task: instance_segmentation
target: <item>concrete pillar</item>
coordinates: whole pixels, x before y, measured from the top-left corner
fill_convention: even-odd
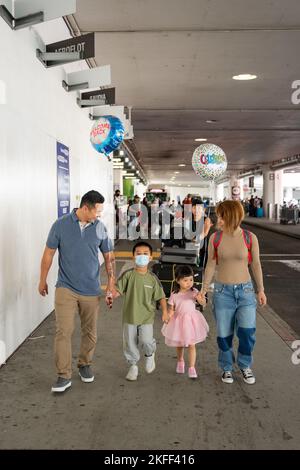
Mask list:
[[[275,204],[279,204],[282,205],[283,203],[283,170],[279,170],[275,172],[275,179],[274,202]]]
[[[263,206],[269,218],[274,218],[274,208],[275,206],[279,207],[283,202],[283,170],[273,171],[267,166],[263,169]]]
[[[270,170],[269,167],[265,167],[263,171],[263,205],[265,213],[266,214],[268,218],[273,218],[274,193],[275,183],[275,172]]]
[[[291,187],[285,187],[284,190],[284,198],[287,203],[293,199],[293,188]]]
[[[231,198],[231,193],[230,180],[229,182],[225,182],[224,185],[224,198],[229,199]]]
[[[218,185],[216,185],[216,202],[218,202],[223,201],[224,197],[224,184],[222,183]]]
[[[121,169],[114,169],[113,172],[113,181],[114,191],[118,189],[119,189],[121,194],[123,194],[123,170]]]
[[[235,200],[237,200],[241,199],[241,191],[240,180],[239,180],[237,175],[236,174],[232,174],[230,178],[230,199]]]

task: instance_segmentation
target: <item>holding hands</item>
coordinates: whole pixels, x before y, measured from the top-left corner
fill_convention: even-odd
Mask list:
[[[174,310],[173,308],[169,306],[169,309],[163,311],[162,317],[162,321],[165,323],[168,323],[173,316],[174,314]]]
[[[111,309],[115,298],[119,297],[119,292],[115,289],[110,290],[109,287],[106,291],[105,301],[108,307]]]
[[[195,298],[200,305],[205,306],[206,304],[206,300],[205,293],[201,292],[199,292]]]

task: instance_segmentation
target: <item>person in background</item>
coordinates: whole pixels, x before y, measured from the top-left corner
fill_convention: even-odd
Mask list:
[[[183,205],[187,204],[191,204],[192,203],[192,199],[190,194],[187,194],[187,195],[184,199],[182,203]]]
[[[116,235],[118,234],[119,220],[119,214],[120,202],[121,194],[119,189],[117,189],[114,194],[114,201],[115,215],[116,231]]]
[[[203,202],[201,198],[193,198],[191,206],[191,217],[187,217],[187,215],[185,212],[184,229],[184,233],[186,241],[192,241],[197,249],[199,258],[202,266],[206,258],[205,254],[207,250],[207,237],[212,226],[211,220],[206,214],[205,210],[203,206]]]
[[[256,196],[254,199],[254,217],[257,217],[258,208],[260,207],[260,201],[258,197]]]
[[[129,220],[128,233],[128,240],[132,241],[138,238],[137,231],[139,224],[139,217],[141,213],[140,200],[139,196],[135,195],[132,204],[129,206],[128,211]]]
[[[255,209],[254,198],[252,194],[249,201],[249,215],[250,217],[254,217],[255,215]]]

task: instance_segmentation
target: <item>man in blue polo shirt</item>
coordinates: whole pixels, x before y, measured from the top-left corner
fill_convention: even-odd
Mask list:
[[[99,220],[103,207],[104,197],[96,191],[89,191],[82,198],[79,208],[60,218],[53,224],[48,237],[41,263],[41,273],[39,287],[39,293],[43,296],[48,294],[47,276],[55,253],[58,248],[59,255],[59,269],[55,295],[56,334],[55,339],[55,361],[58,377],[52,388],[52,392],[63,392],[71,386],[72,362],[72,348],[71,341],[74,328],[75,313],[79,312],[81,323],[81,346],[78,361],[79,374],[83,382],[91,382],[95,379],[90,367],[95,349],[97,337],[97,321],[101,293],[100,282],[99,250],[103,253],[108,279],[107,292],[114,291],[115,280],[114,271],[114,259],[112,251],[112,243],[108,236],[104,224]]]

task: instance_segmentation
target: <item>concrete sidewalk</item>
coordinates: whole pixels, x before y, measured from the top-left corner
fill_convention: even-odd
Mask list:
[[[262,218],[250,217],[246,216],[244,220],[244,224],[256,226],[269,231],[277,233],[286,235],[291,237],[300,239],[300,224],[295,225],[290,223],[285,225],[279,223],[281,222],[270,219],[264,217]]]
[[[294,365],[291,360],[292,350],[259,313],[254,369],[258,383],[251,386],[245,384],[237,371],[233,385],[222,384],[217,366],[217,354],[214,323],[209,306],[204,310],[211,329],[209,339],[198,347],[197,368],[200,376],[194,382],[185,375],[179,376],[175,374],[176,359],[175,350],[167,347],[160,332],[161,327],[160,312],[157,312],[155,331],[158,344],[157,353],[157,369],[150,375],[145,374],[142,362],[138,382],[129,382],[125,380],[127,369],[122,352],[121,299],[117,299],[111,312],[103,304],[99,326],[99,340],[94,363],[95,381],[91,384],[82,383],[78,376],[75,360],[80,338],[78,321],[74,339],[74,371],[72,388],[62,395],[54,395],[49,392],[55,376],[52,353],[55,326],[53,313],[0,370],[0,396],[1,410],[0,449],[9,449],[174,449],[300,449],[300,365]]]

